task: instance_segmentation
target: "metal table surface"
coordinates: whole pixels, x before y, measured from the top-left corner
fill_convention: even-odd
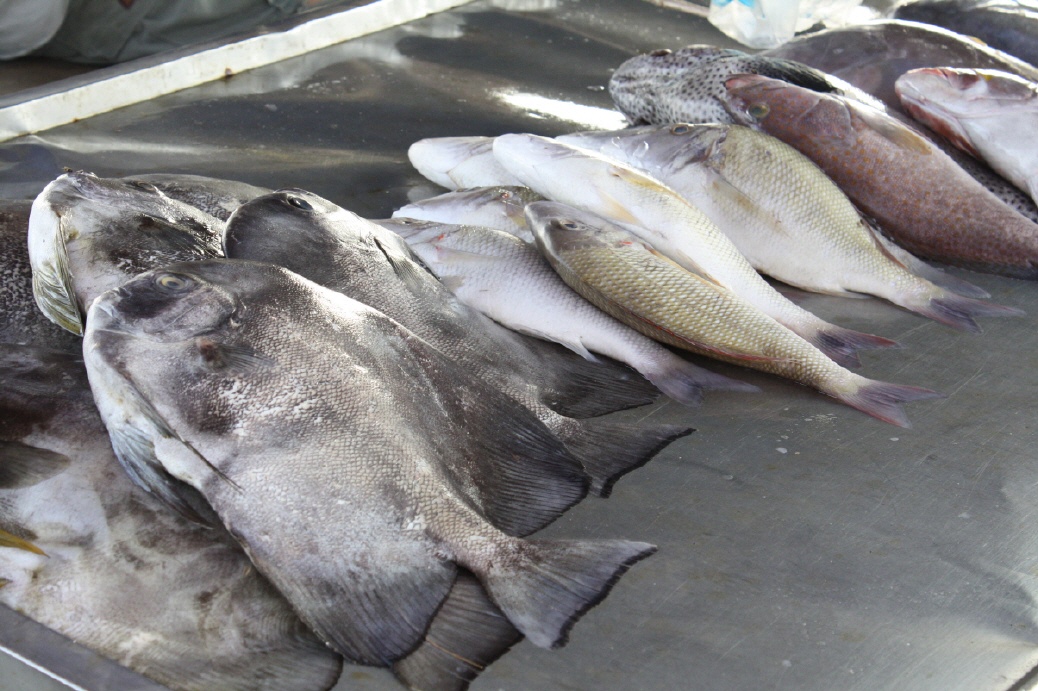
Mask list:
[[[937,389],[948,398],[908,405],[911,430],[886,425],[798,385],[720,364],[715,369],[761,386],[761,394],[708,394],[701,409],[667,402],[618,414],[618,419],[692,423],[697,430],[621,481],[609,500],[587,499],[543,532],[556,537],[620,537],[656,543],[660,552],[632,568],[608,597],[577,624],[566,647],[550,652],[523,642],[483,673],[473,689],[963,689],[1018,689],[1038,661],[1038,491],[1035,414],[1038,391],[1038,285],[1006,278],[968,274],[997,301],[1029,312],[1023,319],[984,320],[983,335],[956,332],[877,300],[850,300],[792,292],[804,307],[835,323],[897,339],[903,349],[864,353],[864,376]],[[438,191],[409,167],[406,146],[422,137],[526,131],[549,135],[622,123],[604,88],[611,70],[635,52],[700,42],[734,45],[701,19],[629,0],[593,2],[483,1],[255,71],[0,145],[0,197],[31,197],[66,167],[110,175],[152,172],[186,172],[233,178],[270,187],[298,186],[317,192],[362,215],[381,218],[411,198]],[[370,691],[400,688],[385,670],[348,666],[337,688]]]

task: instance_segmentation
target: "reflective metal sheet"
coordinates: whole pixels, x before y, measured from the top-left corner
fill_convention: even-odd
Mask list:
[[[631,569],[605,601],[576,624],[566,648],[548,652],[523,643],[488,669],[472,687],[477,690],[622,689],[1010,689],[1038,663],[1038,465],[1035,454],[1038,395],[1038,285],[957,271],[991,292],[994,300],[1029,312],[1021,319],[985,320],[982,335],[958,333],[876,300],[851,300],[793,293],[803,306],[836,323],[897,339],[903,349],[863,354],[864,376],[937,389],[948,398],[907,406],[913,429],[893,428],[794,384],[720,364],[717,369],[761,386],[761,394],[708,394],[703,408],[691,410],[670,402],[619,414],[620,419],[691,423],[699,430],[620,482],[609,500],[588,499],[543,532],[553,537],[622,537],[656,543],[660,552]],[[529,131],[548,135],[620,122],[604,89],[611,69],[636,52],[697,42],[734,45],[702,20],[631,0],[479,3],[292,60],[0,146],[0,196],[31,196],[66,166],[109,175],[178,171],[230,177],[261,185],[306,187],[366,216],[383,217],[408,199],[437,191],[408,166],[405,148],[420,137]],[[400,688],[384,670],[348,666],[337,689],[387,690]]]

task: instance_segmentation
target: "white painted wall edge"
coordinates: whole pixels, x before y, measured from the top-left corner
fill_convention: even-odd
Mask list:
[[[63,125],[266,65],[295,57],[355,38],[380,31],[465,4],[472,0],[376,0],[371,3],[315,18],[284,31],[262,34],[143,67],[89,81],[58,92],[31,97],[24,101],[0,108],[0,142]]]

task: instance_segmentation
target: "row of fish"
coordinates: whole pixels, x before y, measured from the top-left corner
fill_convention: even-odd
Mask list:
[[[557,345],[509,331],[454,298],[398,235],[301,189],[276,192],[191,177],[112,179],[71,172],[50,183],[31,206],[13,202],[3,228],[6,302],[0,324],[6,414],[2,431],[5,499],[0,506],[0,601],[174,688],[325,688],[335,681],[341,661],[389,667],[412,688],[460,689],[523,636],[538,646],[557,648],[583,612],[602,599],[626,568],[655,551],[652,545],[624,540],[524,540],[590,493],[606,497],[613,482],[691,430],[683,425],[626,425],[596,416],[655,400],[657,389],[628,367],[606,360],[591,362]],[[703,388],[753,388],[710,373],[659,348],[644,357],[687,403],[697,403]],[[65,595],[33,584],[54,581],[99,593],[82,601],[71,621],[60,613]],[[187,603],[173,614],[135,607],[134,597],[173,591]],[[75,397],[75,424],[39,415],[61,396]],[[199,553],[184,584],[161,561]],[[205,665],[212,635],[226,641],[225,665]],[[122,573],[135,584],[110,593],[98,573]],[[33,512],[40,503],[74,508],[69,515]],[[95,508],[79,510],[65,496],[72,491]],[[250,628],[238,622],[248,605],[258,614]],[[229,569],[245,581],[225,583]]]

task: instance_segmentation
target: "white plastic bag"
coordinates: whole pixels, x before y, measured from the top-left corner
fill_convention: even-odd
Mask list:
[[[727,35],[748,46],[756,48],[772,48],[788,41],[798,31],[802,31],[820,22],[831,22],[852,16],[862,0],[711,0],[708,18],[710,22]]]

